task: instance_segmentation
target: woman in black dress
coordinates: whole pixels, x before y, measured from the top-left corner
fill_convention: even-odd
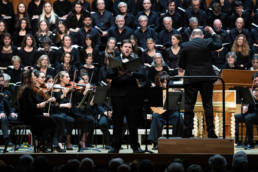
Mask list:
[[[56,24],[58,23],[58,17],[55,13],[50,2],[46,2],[43,7],[42,13],[41,14],[39,20],[40,21],[44,20],[47,21],[47,22],[49,26],[49,30],[53,32],[54,32],[56,28]]]
[[[44,109],[48,103],[56,101],[52,96],[51,98],[47,97],[40,88],[41,84],[44,84],[45,74],[36,70],[32,72],[31,70],[28,70],[23,73],[22,80],[22,84],[19,90],[18,95],[19,114],[19,118],[27,124],[32,126],[32,132],[35,139],[34,147],[35,152],[44,151],[48,150],[44,143],[48,137],[52,140],[55,130],[55,124],[54,120],[50,118],[48,113],[44,113]]]
[[[166,63],[170,69],[172,72],[173,70],[173,75],[177,75],[179,59],[180,59],[182,50],[180,46],[180,43],[182,39],[180,34],[173,34],[171,40],[172,46],[165,51],[164,55],[164,59]]]
[[[16,26],[19,26],[19,20],[24,19],[26,19],[28,21],[30,20],[27,10],[27,9],[26,5],[22,2],[21,2],[17,4],[17,12],[15,16],[15,26],[17,28]]]
[[[3,42],[0,51],[1,49],[0,54],[0,62],[1,62],[0,66],[2,67],[6,67],[10,65],[11,65],[11,61],[12,57],[13,56],[17,54],[17,50],[15,46],[12,46],[11,41],[12,41],[11,39],[11,35],[9,33],[5,33],[3,36],[3,41],[1,42]]]
[[[19,20],[16,27],[16,30],[13,37],[13,41],[15,46],[17,47],[21,47],[22,41],[24,38],[26,34],[31,33],[31,30],[29,20],[25,19],[27,18],[23,18]]]
[[[28,13],[31,20],[32,30],[33,33],[36,33],[38,25],[38,23],[40,16],[42,12],[43,6],[45,2],[44,0],[33,0],[29,3],[28,8]]]
[[[37,50],[35,46],[35,41],[34,37],[30,34],[28,34],[24,37],[21,48],[22,49],[18,50],[18,54],[22,61],[22,64],[24,67],[27,71],[28,67],[32,68],[36,62],[37,59],[36,58]]]

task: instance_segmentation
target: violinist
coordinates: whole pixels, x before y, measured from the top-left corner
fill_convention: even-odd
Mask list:
[[[138,90],[139,90],[136,79],[143,76],[141,74],[137,74],[133,72],[129,72],[125,67],[119,67],[114,69],[112,73],[108,74],[107,78],[112,79],[111,88],[110,92],[113,111],[112,119],[114,123],[114,132],[113,136],[112,149],[110,149],[109,153],[119,153],[121,146],[122,132],[123,124],[123,120],[124,116],[126,117],[128,124],[129,131],[130,135],[130,144],[132,148],[134,153],[143,153],[138,142],[138,127],[140,119],[139,110],[139,105],[142,105],[141,99],[137,98],[139,94]],[[120,48],[121,52],[120,56],[114,58],[123,61],[129,61],[134,58],[132,48],[132,43],[128,40],[123,40]]]
[[[257,91],[258,85],[258,73],[255,73],[253,76],[253,87],[250,91],[250,92],[252,95],[254,100],[254,104],[246,104],[242,106],[242,114],[239,114],[235,115],[235,141],[238,146],[242,145],[241,144],[239,141],[239,123],[241,122],[245,122],[246,126],[247,141],[248,141],[246,146],[245,147],[246,150],[253,149],[255,148],[255,145],[253,141],[253,126],[254,124],[258,124],[258,109],[257,105],[258,101],[258,89]]]
[[[47,147],[44,144],[48,137],[53,138],[54,134],[55,127],[56,125],[53,119],[49,118],[49,113],[43,113],[44,108],[46,107],[48,103],[56,101],[53,97],[49,98],[45,93],[40,90],[40,86],[44,83],[45,76],[44,73],[37,70],[31,71],[33,70],[28,70],[23,73],[22,78],[22,84],[19,90],[17,98],[18,98],[18,105],[20,114],[19,116],[21,120],[32,127],[32,131],[33,135],[36,139],[35,140],[35,146],[34,150],[37,152],[42,151],[47,151]]]
[[[83,89],[80,91],[76,91],[74,97],[73,102],[75,105],[73,108],[73,114],[75,117],[75,123],[76,127],[82,130],[82,134],[81,139],[79,143],[79,147],[80,151],[82,151],[86,149],[86,139],[87,141],[87,145],[90,145],[91,140],[94,129],[95,120],[93,114],[94,116],[95,112],[93,108],[93,104],[94,90],[92,89],[92,85],[90,84],[89,77],[87,73],[82,73],[81,76],[79,83],[85,85]]]
[[[58,138],[56,138],[58,141],[58,149],[62,152],[64,152],[64,150],[61,144],[59,144],[61,141],[62,143],[62,139],[65,134],[65,128],[66,130],[66,149],[69,150],[73,150],[71,142],[71,136],[73,127],[74,119],[72,116],[71,112],[72,104],[70,100],[71,90],[70,88],[66,88],[65,86],[69,84],[70,80],[69,74],[65,71],[60,71],[58,77],[58,82],[57,82],[60,86],[61,89],[56,90],[53,94],[57,101],[59,105],[58,107],[54,108],[53,109],[54,112],[53,113],[51,116],[56,119],[63,119],[61,120],[61,124],[63,128],[64,129],[60,129],[58,136]],[[62,120],[63,121],[65,122],[62,123]]]

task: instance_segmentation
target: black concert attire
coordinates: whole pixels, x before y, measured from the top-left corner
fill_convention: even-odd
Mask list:
[[[37,108],[37,104],[38,104],[44,101],[44,99],[40,94],[35,91],[37,89],[31,89],[33,88],[25,87],[21,95],[18,100],[19,114],[19,119],[25,122],[25,124],[32,126],[32,132],[33,136],[39,139],[39,141],[45,141],[50,134],[50,136],[51,140],[53,138],[55,130],[56,124],[54,120],[52,118],[43,116],[43,108]],[[42,143],[44,142],[39,142]]]
[[[62,62],[57,64],[56,68],[55,68],[57,73],[61,71],[65,71],[68,72],[69,76],[70,76],[71,80],[73,80],[74,72],[76,69],[77,71],[77,67],[76,66],[71,64],[71,62],[68,68],[66,68]]]
[[[28,13],[30,17],[31,20],[32,32],[35,33],[37,32],[39,19],[32,19],[33,15],[36,15],[40,16],[42,12],[43,8],[43,6],[45,2],[44,0],[40,0],[40,3],[38,7],[34,2],[34,0],[33,0],[29,3],[28,8]]]
[[[246,12],[248,11],[243,11],[241,16],[240,16],[236,13],[235,12],[233,13],[228,17],[226,18],[228,19],[226,23],[225,23],[228,28],[230,29],[235,27],[235,22],[238,17],[242,17],[244,19],[245,27],[248,28],[250,27],[250,13]]]
[[[115,37],[118,43],[119,41],[120,43],[125,39],[129,39],[132,34],[133,34],[133,30],[130,28],[126,26],[123,29],[121,33],[120,32],[117,27],[118,26],[113,26],[113,28],[112,26],[108,32],[108,37]]]
[[[86,12],[82,12],[80,17],[79,20],[78,20],[75,12],[71,12],[67,17],[66,21],[66,25],[68,29],[73,28],[71,29],[81,28],[83,27],[83,23],[84,17]]]
[[[14,29],[13,24],[14,26],[14,10],[12,2],[8,2],[7,0],[7,4],[3,3],[3,1],[1,0],[0,3],[0,15],[2,19],[2,15],[4,15],[8,17],[8,18],[5,19],[4,17],[5,24],[6,22],[6,27],[9,33],[13,33]]]
[[[86,53],[86,49],[87,49],[85,45],[82,47],[81,46],[79,50],[80,56],[80,63],[83,64],[85,63],[85,59],[88,55],[87,51]],[[97,65],[99,61],[98,60],[98,53],[99,49],[98,48],[100,47],[96,47],[94,41],[92,44],[93,52],[92,50],[93,63],[97,63]]]
[[[177,10],[173,13],[175,14],[169,14],[171,13],[167,12],[160,18],[160,25],[161,25],[163,26],[160,26],[161,29],[159,30],[164,29],[164,27],[162,24],[163,22],[163,18],[166,17],[171,17],[173,21],[173,28],[176,28],[177,29],[181,27],[184,27],[185,22],[183,21],[185,20],[183,15],[178,12]]]
[[[148,27],[153,28],[151,29],[157,30],[159,26],[159,13],[154,11],[155,10],[151,10],[149,15],[146,14],[145,11],[142,11],[138,12],[138,13],[136,17],[137,20],[139,16],[144,15],[148,17]],[[136,23],[139,25],[138,23],[138,19]]]
[[[183,42],[189,41],[189,39],[193,30],[191,27],[186,27],[182,32],[182,41],[183,39],[182,43]],[[202,26],[198,26],[197,28],[203,30],[203,27]]]
[[[45,35],[45,34],[38,33],[38,31],[35,35],[35,38],[37,46],[37,47],[41,47],[44,45],[42,44],[47,37],[52,41],[54,40],[55,36],[55,34],[50,31],[49,30],[48,34]]]
[[[124,15],[125,22],[125,26],[132,28],[130,29],[135,29],[136,25],[135,27],[136,23],[135,25],[136,18],[133,14],[129,13],[126,13],[125,17]],[[123,15],[122,13],[121,15]]]
[[[134,73],[131,75],[127,74],[119,75],[118,73],[118,69],[113,69],[113,73],[111,73],[106,77],[112,79],[111,88],[110,92],[113,111],[112,119],[114,124],[113,137],[112,147],[113,147],[115,152],[119,152],[121,145],[123,123],[124,115],[126,118],[128,123],[128,127],[130,135],[129,138],[131,147],[135,153],[139,150],[138,135],[137,133],[140,117],[141,116],[139,110],[142,103],[142,100],[138,97],[140,93],[140,90],[137,85],[136,78],[140,78],[144,76],[140,73]],[[115,58],[118,60],[127,59],[131,61],[132,57],[126,57],[121,55]]]
[[[67,108],[62,108],[59,106],[53,106],[55,107],[51,108],[52,111],[51,118],[53,118],[56,122],[58,126],[57,130],[55,134],[54,143],[54,145],[57,145],[58,142],[62,142],[63,141],[63,137],[67,134],[72,134],[72,131],[74,124],[75,119],[74,118],[72,115],[71,110]],[[56,99],[56,102],[58,102],[58,105],[66,103],[69,103],[69,100],[71,92],[70,92],[66,95],[67,96],[62,98],[62,90],[58,91],[60,92],[53,92],[53,97],[57,98]],[[65,134],[65,130],[66,128],[66,132]]]
[[[167,71],[165,72],[169,73],[169,70],[167,66],[163,66],[163,69],[159,71],[155,69],[155,66],[153,66],[149,68],[148,73],[148,80],[153,83],[155,83],[155,79],[156,75],[162,71]]]
[[[113,0],[105,0],[105,9],[111,12],[114,12]],[[97,9],[97,0],[93,0],[92,7],[92,11],[95,11],[96,13]]]
[[[80,29],[77,33],[76,35],[75,33],[75,41],[73,41],[74,43],[79,45],[81,46],[85,45],[85,39],[86,35],[88,35],[89,34],[96,49],[98,49],[98,48],[101,43],[100,35],[97,29],[96,29],[92,27],[87,31],[83,28]]]
[[[182,49],[181,47],[177,54],[174,54],[172,50],[172,47],[171,47],[166,49],[163,58],[164,56],[164,60],[169,67],[170,68],[176,70],[177,67],[178,69],[179,65],[179,60],[181,57]]]
[[[17,55],[17,48],[15,46],[11,46],[11,50],[9,51],[4,51],[2,46],[0,49],[1,50],[0,53],[0,62],[1,62],[0,66],[2,67],[6,67],[10,65],[11,65],[11,60],[14,55]]]
[[[127,5],[127,12],[133,14],[137,13],[136,12],[136,8],[135,1],[133,0],[114,0],[114,8],[113,6],[114,12],[114,16],[115,16],[119,14],[118,4],[121,2],[125,2]]]
[[[168,1],[166,0],[160,0],[158,3],[159,11],[163,13],[165,13],[168,7]],[[175,0],[176,7],[182,7],[183,5],[181,0]],[[189,7],[188,4],[186,8]]]
[[[210,53],[213,49],[214,50],[221,48],[222,46],[221,42],[217,35],[213,35],[212,38],[204,39],[199,38],[195,38],[192,40],[181,44],[182,50],[182,55],[179,62],[179,67],[185,69],[185,76],[193,76],[197,75],[199,76],[212,75],[216,75],[212,67],[212,59]],[[213,82],[217,79],[206,79],[202,78],[198,79],[197,78],[193,79],[184,79],[185,91],[185,107],[184,124],[185,126],[184,137],[192,137],[193,122],[194,114],[193,110],[196,102],[197,96],[198,91],[200,91],[205,111],[206,124],[207,124],[208,137],[215,137],[214,129],[213,116],[213,107],[212,103],[213,87]]]
[[[71,11],[72,7],[72,5],[70,1],[68,0],[61,1],[57,0],[53,3],[53,8],[56,14],[60,17],[62,17],[66,15]]]
[[[74,47],[73,47],[70,53],[72,57],[72,59],[71,63],[76,66],[79,67],[80,65],[80,54],[78,49]],[[60,47],[58,51],[57,54],[58,52],[59,59],[56,60],[60,63],[61,61],[61,59],[60,59],[63,55],[65,52],[65,51],[62,46],[61,49]]]
[[[227,47],[223,46],[223,47],[222,51],[218,52],[216,50],[211,52],[212,60],[212,64],[219,68],[219,69],[223,68],[226,61],[226,55],[228,52],[229,51]]]
[[[107,10],[105,10],[102,16],[98,11],[92,14],[91,13],[92,21],[92,25],[94,26],[98,26],[102,31],[106,31],[111,27],[113,23],[112,24],[113,20],[113,17],[111,12]]]
[[[221,68],[221,73],[223,69],[233,69],[240,70],[241,69],[237,64],[236,62],[234,65],[235,66],[229,66],[229,65],[226,61],[225,63]]]
[[[59,62],[57,59],[58,53],[56,48],[51,48],[51,46],[49,51],[47,51],[44,49],[42,49],[38,51],[36,57],[37,55],[37,59],[42,55],[48,55],[49,61],[49,63],[52,65],[50,66],[55,68],[56,66]]]
[[[183,6],[185,9],[189,7],[191,8],[192,4],[192,1],[190,0],[185,0],[182,5],[183,5]],[[201,0],[200,3],[200,9],[204,10],[205,12],[207,10],[206,1],[205,0]]]
[[[207,24],[207,15],[205,11],[201,9],[198,9],[200,10],[196,13],[194,12],[192,7],[189,7],[186,11],[185,13],[187,21],[186,19],[185,22],[187,22],[186,26],[187,25],[188,26],[189,24],[188,23],[188,19],[192,17],[197,17],[199,26],[201,26],[205,27]]]
[[[16,31],[18,32],[14,32],[12,40],[14,45],[17,47],[21,47],[22,42],[26,34],[32,34],[31,33],[30,31],[26,31],[26,33],[25,35],[19,35],[19,31],[21,30]]]
[[[220,19],[223,24],[224,25],[222,25],[224,29],[226,29],[227,15],[226,13],[221,12],[221,13],[217,15],[211,10],[210,9],[207,13],[208,18],[207,19],[207,23],[209,26],[213,26],[213,23],[215,19]]]
[[[248,55],[244,55],[240,52],[236,52],[237,59],[236,62],[238,65],[239,66],[240,66],[242,70],[248,70],[252,65],[252,52],[250,51]],[[243,65],[243,67],[241,66],[239,65]]]
[[[154,57],[156,53],[161,53],[159,51],[155,50],[155,52],[154,56],[150,56],[148,53],[148,50],[147,50],[143,52],[141,57],[143,62],[143,63],[147,63],[151,65],[154,60]]]
[[[138,46],[143,48],[146,49],[147,45],[146,47],[146,42],[147,38],[153,38],[156,42],[158,39],[157,33],[154,31],[155,30],[149,27],[147,27],[147,29],[143,32],[141,28],[137,28],[134,33],[134,34],[136,37],[138,41]]]
[[[248,111],[242,115],[243,114],[239,114],[235,115],[235,141],[238,145],[239,143],[239,125],[241,122],[245,122],[246,126],[246,132],[248,143],[250,146],[254,146],[253,137],[253,125],[258,123],[257,106],[258,105],[249,104],[251,105],[247,105],[248,107]],[[257,101],[254,102],[257,103]]]
[[[45,75],[46,76],[50,75],[51,76],[54,78],[56,74],[56,72],[55,68],[51,67],[47,67],[47,69]],[[36,66],[35,69],[36,69],[40,71],[41,71],[39,67]]]
[[[8,67],[7,72],[8,76],[9,74],[11,78],[10,82],[13,83],[21,82],[22,76],[22,72],[23,74],[24,70],[22,66],[20,66],[18,70],[17,70],[12,67]]]
[[[85,0],[84,0],[83,4],[80,0],[80,5],[81,3],[82,7],[85,12],[90,12],[91,11],[90,8],[90,3]],[[72,1],[72,9],[73,9],[75,5],[78,1],[74,1],[73,3]]]
[[[255,53],[253,54],[258,53],[258,28],[253,28],[251,31],[252,42],[257,45],[255,47],[253,44],[253,51]]]
[[[173,34],[181,34],[175,29],[173,27],[171,31],[165,30],[167,29],[161,30],[161,31],[158,35],[158,43],[167,47],[171,46],[171,38]]]
[[[35,46],[31,52],[27,52],[23,49],[25,48],[20,48],[22,49],[18,50],[18,55],[21,59],[21,64],[26,67],[27,66],[34,66],[34,63],[35,65],[37,60],[36,58],[37,50]]]

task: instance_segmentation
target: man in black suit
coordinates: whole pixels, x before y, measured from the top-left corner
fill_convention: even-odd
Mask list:
[[[185,70],[185,76],[215,76],[215,73],[212,67],[212,60],[211,51],[219,49],[223,46],[219,38],[216,34],[211,27],[208,26],[204,29],[212,35],[212,38],[204,39],[204,35],[201,29],[194,29],[192,33],[189,41],[182,44],[182,55],[179,62],[179,66]],[[208,137],[213,138],[217,138],[217,137],[214,131],[213,116],[213,107],[212,102],[213,86],[214,78],[205,79],[203,78],[197,78],[192,79],[184,79],[185,89],[185,101],[184,132],[184,137],[192,137],[193,121],[194,113],[193,111],[197,96],[198,91],[200,91],[205,112],[205,116],[207,127]]]
[[[136,78],[144,77],[144,75],[140,73],[133,72],[129,72],[125,66],[123,66],[113,69],[113,73],[110,72],[107,77],[108,78],[112,79],[110,92],[113,111],[112,118],[114,125],[112,148],[108,153],[118,153],[121,147],[122,133],[124,115],[126,117],[128,124],[129,134],[130,132],[129,138],[131,147],[134,153],[139,153],[144,152],[140,148],[138,141],[138,125],[140,118],[139,111],[141,103],[141,98],[140,100],[139,93],[140,89],[138,87],[137,83]],[[120,48],[121,54],[117,57],[114,58],[117,60],[121,60],[124,64],[134,59],[135,57],[132,51],[132,43],[128,40],[123,40]]]

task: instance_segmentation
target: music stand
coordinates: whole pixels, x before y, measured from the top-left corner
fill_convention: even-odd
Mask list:
[[[168,111],[173,111],[171,112],[178,111],[179,113],[179,119],[176,119],[180,121],[181,116],[180,114],[180,110],[182,103],[183,98],[183,94],[182,91],[178,91],[170,92],[168,90],[168,93],[167,98],[165,103],[165,107],[167,110]],[[166,133],[168,139],[169,137],[169,114],[167,114],[166,117]],[[174,136],[174,133],[173,134]]]
[[[160,87],[156,87],[152,88],[150,87],[146,87],[148,88],[143,88],[143,107],[143,113],[145,117],[144,116],[145,122],[145,137],[146,139],[145,144],[145,148],[144,152],[153,153],[155,153],[149,150],[148,151],[147,138],[148,137],[147,130],[147,123],[148,125],[147,118],[147,110],[151,108],[149,107],[159,107],[163,106],[163,95],[162,88]]]
[[[109,87],[105,86],[100,86],[96,88],[96,91],[94,95],[94,101],[93,99],[94,104],[103,104],[105,102],[107,94]],[[98,147],[97,149],[97,141],[96,144],[96,148],[90,149],[90,150],[94,150],[98,152],[102,152],[101,151]],[[95,131],[96,127],[97,123],[94,123],[94,132],[95,132],[94,135],[97,135],[96,130]],[[89,150],[89,148],[87,149]]]

